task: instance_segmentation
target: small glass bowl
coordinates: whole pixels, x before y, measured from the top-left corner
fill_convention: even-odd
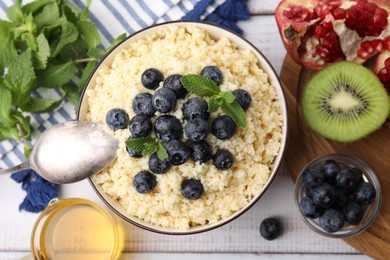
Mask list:
[[[378,179],[373,170],[369,166],[359,159],[353,156],[345,154],[336,153],[332,154],[328,154],[317,157],[308,163],[301,171],[296,181],[294,198],[299,213],[306,224],[314,231],[322,235],[333,238],[345,238],[354,236],[364,231],[372,224],[378,213],[380,208],[382,198],[381,189]],[[359,224],[355,225],[351,225],[347,223],[338,231],[333,233],[328,232],[322,229],[319,224],[319,218],[313,219],[307,217],[302,214],[299,208],[299,204],[302,198],[305,197],[306,189],[302,179],[303,172],[310,167],[319,167],[328,160],[334,160],[339,163],[341,168],[353,166],[359,168],[362,172],[364,181],[370,183],[376,192],[375,198],[371,204],[365,206],[365,212],[363,218]]]

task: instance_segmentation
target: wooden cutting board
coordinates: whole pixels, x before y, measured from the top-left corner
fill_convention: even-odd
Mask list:
[[[328,140],[308,128],[301,115],[299,103],[303,87],[313,72],[303,69],[288,56],[284,59],[280,78],[284,88],[289,112],[289,129],[288,146],[286,156],[286,161],[289,172],[294,180],[306,163],[318,156],[324,154],[336,152],[350,154],[358,157],[371,166],[376,173],[380,182],[382,191],[382,205],[379,214],[373,224],[364,232],[352,238],[343,239],[349,244],[358,250],[376,259],[390,259],[390,128],[384,127],[365,138],[356,142],[350,143],[341,143]]]

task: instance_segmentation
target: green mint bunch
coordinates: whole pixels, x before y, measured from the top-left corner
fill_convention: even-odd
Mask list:
[[[147,156],[152,154],[155,152],[160,160],[164,160],[168,158],[168,154],[165,148],[160,141],[151,137],[142,137],[138,138],[130,139],[126,141],[125,142],[127,147],[137,152],[141,152],[143,156]]]
[[[21,0],[17,0],[15,4],[8,9],[7,14],[8,20],[0,20],[0,134],[0,141],[10,139],[21,140],[24,144],[26,158],[31,150],[27,142],[31,138],[30,119],[29,113],[38,113],[49,112],[60,106],[65,98],[77,106],[80,94],[90,74],[98,62],[107,51],[99,48],[100,38],[96,26],[88,20],[90,1],[86,2],[86,7],[82,10],[66,1],[56,0],[39,0],[23,5]],[[36,97],[31,93],[38,88],[58,89],[62,95],[58,100]],[[77,85],[71,82],[78,75],[82,76]],[[120,35],[114,44],[123,39],[126,35]]]
[[[215,112],[219,107],[226,115],[230,116],[237,126],[244,128],[246,127],[246,117],[245,112],[240,105],[236,102],[233,93],[220,91],[219,86],[212,80],[207,77],[200,75],[192,74],[181,76],[181,81],[183,85],[188,91],[193,93],[201,97],[207,96],[210,97],[208,103],[208,112]]]

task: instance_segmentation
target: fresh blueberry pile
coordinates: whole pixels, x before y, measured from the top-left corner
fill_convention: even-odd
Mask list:
[[[230,168],[234,161],[233,155],[229,150],[223,149],[213,152],[206,140],[209,131],[219,139],[224,140],[231,138],[235,133],[237,126],[230,116],[223,115],[216,118],[209,124],[208,102],[204,99],[199,97],[189,98],[183,105],[182,110],[185,121],[184,127],[179,119],[174,116],[165,114],[175,110],[178,99],[185,98],[188,92],[181,82],[182,75],[176,74],[170,75],[164,81],[164,74],[154,68],[149,68],[141,75],[141,82],[146,89],[155,90],[153,95],[147,92],[137,94],[132,103],[132,108],[136,115],[131,120],[125,110],[116,108],[110,110],[106,115],[106,123],[114,131],[128,128],[131,134],[128,140],[132,140],[150,136],[153,131],[158,139],[163,145],[169,157],[161,160],[156,152],[150,155],[148,165],[150,170],[143,170],[134,177],[133,184],[136,191],[140,193],[147,193],[152,191],[157,183],[155,174],[165,174],[171,167],[186,163],[189,158],[196,162],[206,163],[210,160],[219,170],[226,170]],[[185,179],[181,186],[181,192],[184,197],[191,200],[199,199],[204,191],[202,183],[195,179]],[[201,70],[200,74],[211,79],[219,86],[223,80],[223,74],[217,66],[207,66]],[[249,93],[241,88],[232,92],[237,103],[245,110],[249,107],[252,101]],[[126,150],[130,157],[142,158],[144,153],[132,149],[127,146]],[[163,114],[154,119],[154,126],[152,120],[157,111]]]
[[[359,168],[349,166],[339,163],[334,160],[328,160],[319,167],[312,167],[308,168],[303,172],[302,179],[306,190],[305,195],[301,200],[299,204],[299,208],[302,214],[307,217],[313,219],[319,218],[319,224],[321,228],[328,232],[333,233],[339,231],[345,224],[356,225],[362,221],[367,205],[371,204],[377,193],[370,183],[364,181],[363,174]]]

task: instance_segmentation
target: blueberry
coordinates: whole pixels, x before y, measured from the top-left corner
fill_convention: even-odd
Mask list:
[[[307,217],[310,218],[314,219],[319,217],[319,216],[323,214],[323,208],[315,204],[311,198],[306,196],[301,200],[299,204],[299,208],[302,214]]]
[[[340,167],[336,161],[332,160],[327,160],[321,167],[320,169],[323,174],[324,174],[325,178],[328,182],[334,182],[337,174],[340,170]]]
[[[319,217],[319,224],[321,228],[328,232],[333,233],[339,231],[342,227],[344,223],[344,218],[343,214],[339,211],[335,209],[332,208],[330,209],[325,210],[324,214]]]
[[[324,182],[324,174],[318,169],[313,167],[309,167],[303,172],[302,177],[303,182],[307,188],[314,188]]]
[[[129,125],[129,129],[133,136],[138,138],[139,137],[145,137],[149,135],[151,133],[153,126],[150,118],[145,115],[136,115],[130,120]]]
[[[168,155],[169,163],[173,165],[180,165],[185,163],[188,159],[190,155],[190,150],[188,145],[184,143],[177,140],[172,140],[166,145],[166,149],[168,153]]]
[[[356,189],[353,194],[354,196],[354,201],[360,204],[371,204],[374,199],[376,196],[376,192],[374,188],[367,182],[362,182]]]
[[[181,185],[181,192],[184,197],[191,200],[195,200],[199,199],[202,195],[204,191],[203,185],[202,184],[199,180],[195,179],[187,179],[183,181]]]
[[[213,121],[211,127],[211,132],[219,139],[224,140],[229,138],[232,137],[237,127],[233,120],[229,116],[225,115],[217,117]]]
[[[340,209],[344,208],[349,201],[350,201],[349,196],[345,191],[340,190],[336,190],[337,194],[337,199],[333,207]]]
[[[106,115],[105,121],[109,128],[115,131],[119,129],[125,129],[127,126],[129,122],[129,117],[125,110],[117,108],[115,108],[110,110],[109,110]]]
[[[346,191],[351,191],[355,189],[360,183],[362,180],[362,175],[361,171],[356,168],[351,168],[347,170],[341,170],[337,173],[336,177],[336,181],[338,186]]]
[[[196,119],[189,120],[186,124],[184,130],[185,133],[188,139],[192,141],[201,141],[205,139],[207,135],[208,131],[208,125],[207,121],[201,118],[194,118]]]
[[[236,89],[238,90],[234,90],[232,93],[235,97],[235,101],[244,109],[242,110],[247,110],[250,105],[251,105],[252,101],[252,99],[250,95],[247,90],[241,89]]]
[[[336,202],[337,198],[337,192],[333,185],[327,183],[323,183],[313,189],[312,194],[314,203],[324,208],[329,208]]]
[[[157,90],[153,96],[152,101],[154,108],[158,111],[162,113],[167,113],[171,111],[176,105],[177,99],[175,93],[171,90],[167,88],[162,88],[158,90]]]
[[[273,240],[277,238],[281,233],[281,225],[279,221],[277,219],[273,218],[266,218],[261,222],[260,229],[260,233],[263,238],[267,240]]]
[[[204,163],[211,159],[212,155],[212,150],[210,146],[207,142],[203,141],[199,141],[201,142],[191,142],[189,146],[190,146],[190,154],[193,161],[197,161],[201,163]]]
[[[345,207],[343,211],[344,215],[345,221],[352,225],[356,225],[360,223],[363,218],[364,214],[364,211],[362,207],[358,204],[354,202],[349,202]]]
[[[182,76],[182,75],[177,74],[173,74],[166,78],[166,79],[163,84],[163,87],[166,88],[170,89],[175,93],[177,98],[182,98],[186,95],[188,91],[184,88],[180,80]]]
[[[204,99],[197,97],[193,98],[191,98],[186,101],[183,106],[182,111],[183,112],[183,116],[186,120],[190,120],[196,118],[201,118],[207,120],[209,116],[209,112],[207,112],[208,108],[208,103]]]
[[[134,99],[132,105],[133,111],[137,114],[142,114],[147,116],[150,117],[154,115],[156,111],[152,103],[152,98],[154,97],[149,93],[145,92],[143,93],[137,94]]]
[[[202,69],[200,74],[203,76],[207,77],[214,81],[217,85],[219,85],[221,84],[223,79],[223,75],[221,71],[218,67],[214,66],[207,66]]]
[[[218,169],[225,170],[229,169],[232,165],[234,160],[233,157],[233,156],[228,150],[222,149],[216,152],[213,157],[213,162],[214,166],[218,168]]]
[[[164,115],[157,118],[154,125],[156,136],[161,140],[165,142],[169,142],[172,140],[177,140],[181,138],[183,133],[183,128],[181,123],[176,117],[169,115]]]
[[[133,180],[133,186],[136,190],[139,193],[144,194],[149,192],[153,190],[155,187],[157,183],[156,178],[153,174],[148,171],[142,171],[135,175],[135,176]]]
[[[126,146],[126,150],[129,155],[134,158],[139,158],[143,157],[142,153],[140,152],[138,152]],[[127,139],[130,140],[136,138],[132,136]]]
[[[168,159],[160,160],[155,152],[149,158],[148,166],[150,171],[157,174],[161,174],[165,173],[169,170],[171,166],[169,163]]]
[[[162,73],[158,70],[154,68],[150,68],[146,70],[145,70],[141,76],[141,81],[144,87],[149,89],[153,89],[153,90],[157,89],[160,83],[160,82],[164,80],[164,77]]]

